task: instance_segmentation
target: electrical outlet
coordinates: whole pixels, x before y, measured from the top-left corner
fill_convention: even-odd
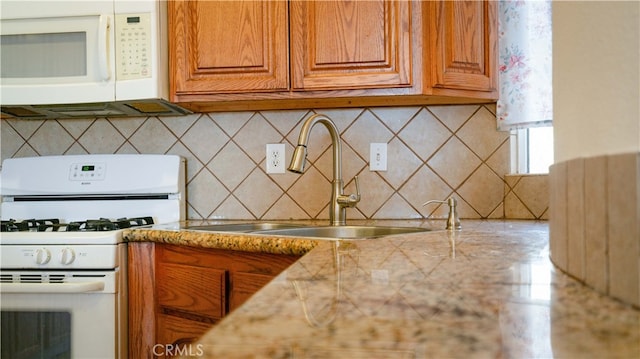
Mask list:
[[[276,144],[266,144],[266,172],[270,174],[281,173],[285,173],[285,144],[280,143]]]
[[[387,171],[387,143],[370,143],[370,171]]]

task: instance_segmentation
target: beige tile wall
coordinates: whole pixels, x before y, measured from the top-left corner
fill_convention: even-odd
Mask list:
[[[640,153],[629,153],[574,159],[552,165],[550,175],[551,187],[550,210],[550,251],[553,262],[560,268],[593,288],[640,308]]]
[[[316,111],[308,110],[194,114],[174,118],[92,119],[32,121],[3,120],[1,126],[1,158],[43,155],[102,153],[165,153],[182,155],[188,159],[188,218],[210,218],[241,219],[327,219],[332,169],[330,140],[325,128],[319,127],[313,130],[309,146],[310,165],[304,174],[266,174],[264,167],[266,143],[286,143],[286,155],[290,156],[302,121]],[[343,174],[348,192],[355,192],[353,177],[359,175],[363,199],[356,209],[348,209],[348,218],[420,218],[424,216],[446,217],[445,206],[421,206],[426,200],[443,199],[453,195],[459,198],[459,213],[462,218],[504,218],[505,191],[509,202],[516,198],[522,203],[528,202],[521,189],[531,187],[536,194],[545,185],[539,181],[504,179],[509,170],[509,135],[496,130],[494,105],[443,106],[337,109],[319,111],[332,118],[340,130],[343,143]],[[369,146],[371,142],[388,142],[388,172],[372,172],[368,170]],[[524,205],[527,218],[544,218],[547,207],[534,195],[531,204]]]
[[[504,199],[505,217],[512,219],[527,219],[544,220],[548,219],[549,211],[549,176],[546,174],[509,174],[505,176]]]

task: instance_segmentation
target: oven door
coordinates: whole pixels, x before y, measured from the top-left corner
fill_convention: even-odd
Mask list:
[[[71,282],[21,283],[6,283],[8,277],[33,276],[42,275],[50,277],[51,273],[15,272],[2,271],[2,277],[4,282],[0,284],[1,332],[1,358],[126,358],[127,345],[126,296],[118,287],[118,271],[104,272],[73,272]]]

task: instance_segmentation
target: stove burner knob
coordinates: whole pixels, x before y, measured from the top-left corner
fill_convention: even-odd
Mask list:
[[[46,264],[50,261],[51,257],[51,254],[49,250],[45,248],[40,248],[35,251],[35,262],[38,264],[42,265]]]
[[[60,257],[60,263],[64,265],[68,265],[74,262],[75,258],[75,251],[71,248],[67,247],[63,249],[62,249]]]

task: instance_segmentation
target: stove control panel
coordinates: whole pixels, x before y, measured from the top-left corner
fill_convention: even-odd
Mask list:
[[[3,245],[1,253],[1,259],[2,269],[22,269],[29,268],[34,269],[38,268],[57,269],[112,269],[119,266],[118,258],[123,255],[117,251],[127,247],[114,245]]]
[[[104,180],[106,172],[106,163],[75,163],[71,165],[70,170],[69,179],[73,181],[89,181]]]
[[[162,195],[184,193],[185,181],[185,159],[175,155],[129,154],[96,154],[92,155],[74,155],[27,157],[5,159],[2,163],[2,195],[6,198],[24,196],[66,196],[70,198],[86,195],[96,195],[105,196],[126,194],[137,195],[157,194]],[[30,211],[26,216],[14,214],[5,204],[10,202],[6,201],[2,203],[2,213],[4,218],[32,218],[40,215],[31,213],[31,209],[44,207],[40,203],[32,205],[30,201],[23,202],[19,207]],[[68,212],[75,218],[82,215],[82,211],[75,209]],[[64,215],[46,214],[46,217],[59,218]],[[128,211],[116,214],[120,216],[132,216]],[[92,212],[104,213],[106,209],[96,209]],[[99,216],[106,217],[112,216],[107,213]],[[60,203],[59,208],[65,207]]]

